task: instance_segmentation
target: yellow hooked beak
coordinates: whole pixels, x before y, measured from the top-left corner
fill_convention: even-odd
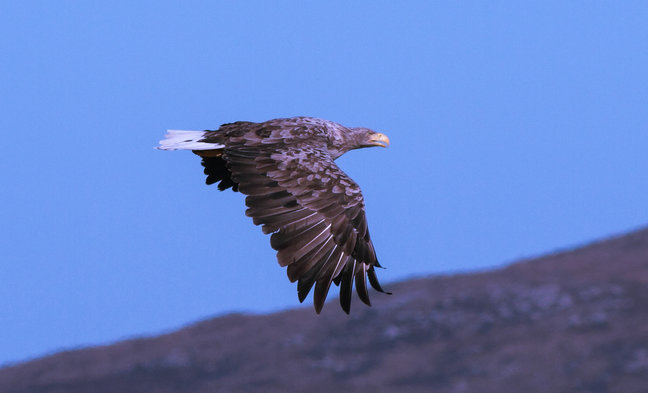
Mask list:
[[[389,138],[384,134],[380,133],[376,133],[371,136],[369,140],[371,144],[371,145],[385,147],[389,146],[390,142]]]

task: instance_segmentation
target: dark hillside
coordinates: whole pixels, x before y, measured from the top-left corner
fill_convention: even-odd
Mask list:
[[[373,296],[374,306],[370,309],[354,302],[350,317],[330,303],[319,317],[308,307],[267,315],[230,315],[204,321],[170,334],[121,342],[113,345],[65,352],[0,369],[0,393],[166,392],[275,392],[298,391],[321,392],[341,391],[356,392],[553,392],[648,392],[648,230],[643,230],[574,250],[517,263],[502,269],[485,273],[416,279],[388,286],[394,296]]]

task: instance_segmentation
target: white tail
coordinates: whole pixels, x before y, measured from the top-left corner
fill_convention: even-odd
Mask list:
[[[200,141],[204,136],[206,132],[202,131],[167,130],[167,134],[165,135],[165,139],[160,141],[160,145],[156,149],[165,150],[207,150],[220,149],[225,147],[224,145],[212,143],[200,142]]]

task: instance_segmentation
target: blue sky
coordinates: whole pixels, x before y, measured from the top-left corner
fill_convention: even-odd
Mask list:
[[[0,6],[1,105],[0,204],[0,365],[62,349],[166,331],[200,319],[232,311],[268,312],[298,305],[295,287],[277,264],[267,238],[244,214],[243,196],[205,186],[198,158],[189,153],[153,150],[166,129],[213,129],[226,122],[303,115],[322,117],[351,126],[366,126],[390,135],[392,147],[351,152],[338,162],[363,188],[371,231],[381,263],[388,268],[378,272],[384,283],[418,275],[483,269],[637,228],[648,223],[648,160],[648,2],[421,2],[365,1],[351,2],[49,2],[3,2]],[[323,312],[342,312],[333,303]]]

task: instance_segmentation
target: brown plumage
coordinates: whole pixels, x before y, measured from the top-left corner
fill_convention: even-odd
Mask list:
[[[225,124],[215,131],[170,131],[159,147],[164,150],[189,149],[201,157],[207,184],[218,183],[218,190],[232,189],[246,194],[247,215],[252,217],[254,224],[261,225],[264,233],[271,234],[271,246],[276,250],[279,264],[286,267],[290,282],[298,281],[298,298],[302,302],[314,286],[314,305],[316,312],[320,313],[332,282],[340,287],[340,303],[345,312],[349,313],[354,282],[359,299],[370,306],[366,278],[376,291],[384,292],[377,280],[375,267],[380,267],[368,230],[362,193],[358,185],[334,164],[334,160],[349,150],[366,147],[389,145],[387,136],[365,128],[348,128],[336,123],[316,118],[297,117],[270,120],[262,123],[240,122]]]

